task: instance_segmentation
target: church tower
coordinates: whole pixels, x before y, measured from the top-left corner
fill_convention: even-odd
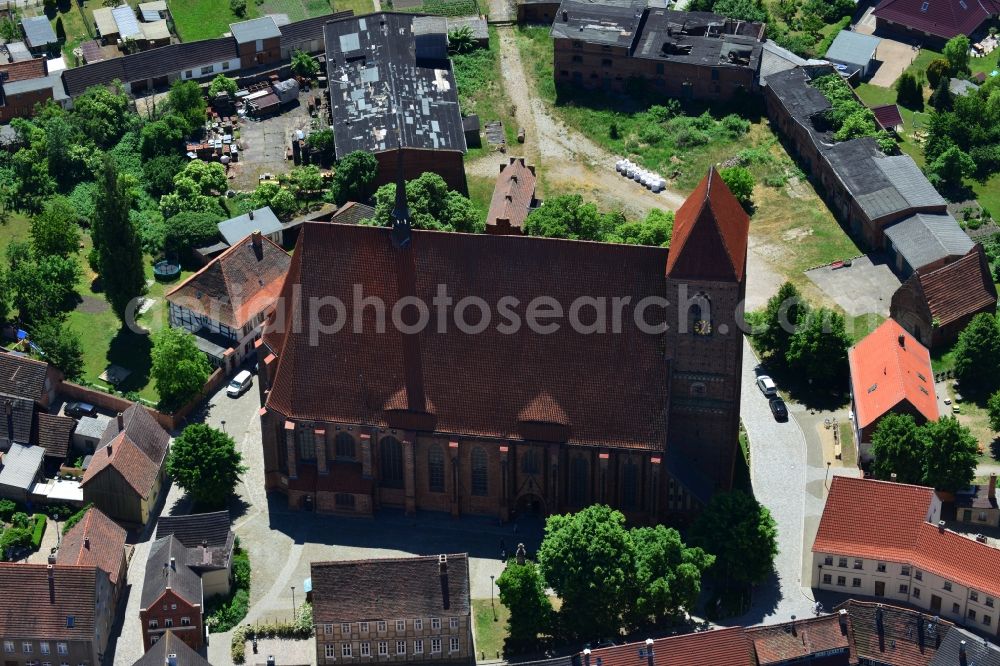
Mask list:
[[[677,212],[666,267],[666,296],[671,305],[666,336],[666,353],[670,375],[669,416],[667,430],[667,452],[669,458],[697,475],[714,490],[730,490],[738,450],[743,340],[741,327],[750,218],[713,167]],[[667,488],[668,512],[673,493]]]

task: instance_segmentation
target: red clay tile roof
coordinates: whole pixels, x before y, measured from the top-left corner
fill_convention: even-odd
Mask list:
[[[117,584],[123,561],[127,532],[97,508],[90,508],[78,523],[63,536],[57,555],[57,564],[70,564],[96,567],[107,573],[112,584]]]
[[[170,436],[159,424],[147,409],[134,402],[133,405],[124,411],[122,415],[124,430],[128,438],[150,459],[159,466],[165,458],[169,444]],[[116,438],[120,432],[117,419],[112,418],[106,427],[99,444],[102,448],[110,441]]]
[[[134,491],[142,498],[149,498],[161,466],[150,459],[125,433],[121,433],[111,442],[96,449],[90,464],[85,472],[81,485],[85,487],[89,483],[107,468],[111,468],[118,472]]]
[[[667,276],[675,278],[730,280],[743,280],[748,242],[749,217],[713,167],[676,213],[667,266]]]
[[[753,650],[752,644],[746,635],[743,627],[731,627],[655,640],[653,645],[654,659],[654,666],[691,666],[696,665],[755,666],[752,654]],[[637,654],[638,648],[645,648],[641,642],[593,650],[590,663],[594,665],[599,657],[604,666],[645,666],[647,660],[639,660]]]
[[[75,418],[53,415],[43,412],[37,412],[37,435],[38,445],[46,449],[46,456],[57,458],[66,458],[72,436],[76,426]]]
[[[836,607],[837,611],[846,609],[849,619],[849,632],[852,651],[852,664],[861,659],[870,660],[864,663],[875,663],[887,666],[928,666],[936,653],[937,647],[953,624],[922,612],[878,603],[850,600]]]
[[[940,531],[938,527],[927,522],[934,493],[932,488],[865,479],[836,476],[833,480],[813,547],[811,552],[911,564],[965,586],[1000,597],[1000,578],[995,574],[1000,568],[1000,550],[964,537],[950,530]]]
[[[895,104],[887,104],[871,107],[871,109],[878,124],[884,129],[892,129],[901,126],[903,122],[898,106]]]
[[[520,229],[523,225],[534,197],[536,178],[533,168],[526,165],[525,159],[512,157],[507,165],[503,167],[497,178],[486,222],[487,227],[495,227]],[[506,221],[498,224],[499,219]]]
[[[166,294],[167,300],[233,328],[239,329],[257,314],[272,304],[280,291],[290,263],[290,256],[280,247],[264,236],[259,251],[254,248],[252,236],[248,236],[224,252],[199,271]]]
[[[666,249],[516,236],[413,231],[411,250],[415,264],[415,292],[429,307],[439,285],[446,285],[455,303],[467,295],[483,298],[494,311],[493,324],[477,336],[461,333],[449,317],[447,333],[438,333],[435,321],[417,336],[423,390],[434,431],[512,439],[524,438],[524,418],[566,422],[571,444],[663,450],[665,437],[662,415],[666,407],[668,388],[663,370],[662,339],[625,324],[622,333],[608,336],[575,333],[565,320],[556,332],[542,336],[524,325],[511,335],[499,332],[496,305],[503,296],[516,296],[523,325],[527,303],[540,296],[552,296],[566,309],[578,296],[643,298],[664,295]],[[405,390],[403,337],[387,317],[386,333],[376,333],[374,308],[366,307],[363,334],[354,334],[351,319],[354,284],[360,285],[364,296],[378,296],[390,309],[399,299],[401,282],[388,228],[307,222],[302,227],[282,296],[288,303],[283,324],[293,321],[293,290],[301,285],[301,304],[314,297],[336,297],[347,306],[348,322],[337,334],[322,334],[314,345],[307,332],[283,333],[269,325],[264,340],[279,362],[266,407],[290,418],[386,426],[392,416],[387,409],[409,401],[395,399]],[[466,320],[476,322],[477,313],[469,313]]]
[[[11,82],[39,78],[46,76],[46,67],[44,58],[35,58],[33,59],[10,63],[0,63],[0,72],[6,73],[6,77],[3,78],[4,82]]]
[[[470,611],[469,568],[467,554],[447,554],[446,558],[447,586],[441,579],[438,555],[426,556],[327,562],[312,562],[311,569],[313,592],[313,617],[315,623],[335,623],[351,621],[373,621],[403,618],[468,615]]]
[[[166,630],[161,637],[145,654],[132,664],[132,666],[161,666],[172,663],[178,666],[211,666],[209,662],[185,643],[171,630]],[[175,659],[172,661],[167,661],[168,654]]]
[[[0,636],[21,639],[93,641],[95,629],[97,569],[93,567],[69,565],[54,565],[52,569],[52,581],[50,585],[48,564],[2,563],[0,565]],[[72,617],[72,627],[68,627],[67,617]]]
[[[997,292],[990,273],[982,246],[978,243],[964,257],[950,264],[927,273],[917,271],[909,280],[915,280],[927,303],[933,320],[937,321],[941,327],[968,314],[991,310],[996,305]]]
[[[946,39],[954,37],[960,34],[971,35],[985,21],[998,12],[998,7],[994,0],[883,0],[872,12],[875,17]]]
[[[747,636],[753,643],[759,666],[782,663],[823,651],[849,647],[847,632],[841,629],[839,617],[835,615],[828,615],[820,617],[803,619],[791,622],[747,629]]]
[[[928,350],[894,320],[889,319],[849,350],[852,388],[859,426],[864,428],[906,400],[928,421],[938,420],[939,414],[934,389],[932,369]],[[901,336],[905,345],[899,343]]]

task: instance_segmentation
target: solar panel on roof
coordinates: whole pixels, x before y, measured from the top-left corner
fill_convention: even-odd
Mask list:
[[[929,2],[926,2],[926,1],[922,3],[920,11],[922,12],[926,12],[927,11],[929,6]]]

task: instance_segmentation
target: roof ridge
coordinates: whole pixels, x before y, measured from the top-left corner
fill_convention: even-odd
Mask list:
[[[716,210],[712,192],[712,186],[716,179],[722,180],[721,175],[713,164],[709,171],[705,200],[712,212],[712,222],[721,242],[727,251],[724,253],[731,268],[736,275],[738,272],[725,235],[720,227],[720,223],[721,217],[720,212]]]

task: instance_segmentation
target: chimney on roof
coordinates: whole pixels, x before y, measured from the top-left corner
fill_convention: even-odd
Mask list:
[[[526,557],[525,547],[523,543],[519,543],[516,550],[516,559],[518,565],[524,565]]]
[[[124,429],[124,417],[122,412],[117,413],[117,420],[118,432],[122,432]]]
[[[895,483],[896,482],[898,477],[897,473],[893,472],[892,472],[890,476],[891,476],[891,481]]]
[[[839,625],[841,634],[846,636],[848,632],[848,613],[846,609],[841,609],[838,614]]]
[[[178,666],[178,662],[177,655],[173,653],[167,655],[165,665],[168,666]]]
[[[568,11],[563,9],[562,14],[562,21],[564,22],[568,22]]]
[[[939,521],[938,522],[938,528],[940,533],[944,533],[946,524],[945,521],[941,520]]]
[[[7,425],[7,438],[9,442],[13,442],[14,438],[13,420],[12,413],[12,401],[8,398],[5,402],[5,410]]]
[[[901,348],[905,348],[905,335],[901,333],[898,337],[898,343]]]
[[[47,568],[49,591],[50,603],[55,603],[55,592],[54,569],[54,564],[48,564]]]
[[[793,636],[797,635],[796,624],[795,625],[796,616],[792,614],[791,619],[791,620],[789,624],[791,633]]]
[[[591,649],[586,647],[583,651],[584,659],[584,666],[590,666]]]
[[[171,570],[176,571],[176,558],[174,557],[170,557],[170,563],[169,565]]]
[[[996,497],[997,473],[991,473],[989,478],[988,495],[989,499],[995,499]]]
[[[654,666],[654,640],[648,637],[645,641],[645,650],[647,661],[647,666]]]
[[[516,174],[513,174],[510,179],[512,183],[516,183],[515,184],[519,182],[518,177]]]
[[[109,458],[112,456],[113,451],[111,442],[107,442],[109,443],[106,446],[106,451]]]
[[[967,650],[966,646],[967,644],[965,640],[960,640],[959,653],[960,664],[964,665],[967,655]]]
[[[90,541],[89,536],[85,536],[84,539],[84,548],[89,550],[90,548]]]
[[[881,636],[884,634],[883,611],[882,606],[883,605],[879,604],[876,609],[875,616],[875,622],[876,630],[879,636]]]
[[[251,210],[248,212],[248,216],[250,220],[253,220],[254,218],[254,212],[255,211]]]
[[[262,234],[260,230],[254,230],[251,234],[251,241],[253,250],[256,255],[260,256],[262,252]]]
[[[52,548],[52,550],[48,556],[48,565],[52,565],[56,564],[57,558],[56,550]]]
[[[447,557],[445,554],[441,554],[438,559],[439,569],[439,574],[441,589],[444,610],[450,608],[450,595],[448,573]]]
[[[275,656],[268,656],[266,662],[266,666],[276,666]]]

